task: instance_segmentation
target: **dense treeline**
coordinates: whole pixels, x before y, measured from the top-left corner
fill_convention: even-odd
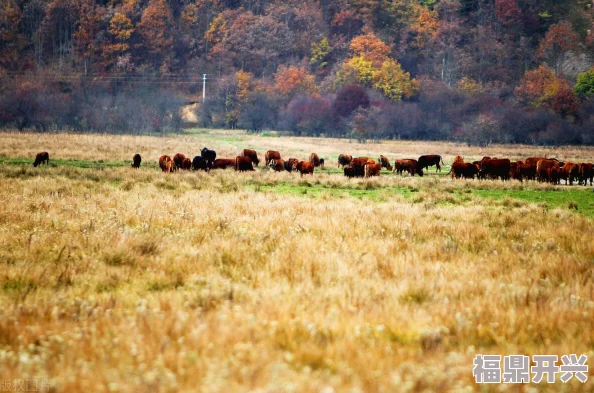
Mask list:
[[[346,136],[362,140],[380,138],[447,139],[482,144],[493,142],[559,143],[594,143],[594,63],[593,2],[582,0],[288,0],[3,0],[0,6],[0,124],[4,127],[146,133],[176,131],[182,126],[181,107],[188,102],[199,102],[196,114],[201,127],[240,127],[255,131],[273,128],[300,135]],[[208,74],[206,103],[201,100],[203,73]]]

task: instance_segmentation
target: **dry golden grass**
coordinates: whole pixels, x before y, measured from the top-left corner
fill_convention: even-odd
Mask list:
[[[569,384],[513,386],[474,385],[472,362],[475,354],[549,354],[583,353],[594,359],[593,220],[562,210],[545,210],[536,205],[514,201],[488,204],[471,196],[465,204],[447,200],[453,183],[445,179],[387,178],[351,181],[336,175],[317,174],[302,181],[296,174],[261,172],[237,174],[232,171],[162,174],[156,168],[97,170],[62,167],[0,167],[0,379],[48,379],[56,392],[348,392],[577,391],[594,392],[594,378],[583,385],[574,379]],[[23,158],[44,149],[61,158],[125,160],[138,151],[149,161],[164,153],[199,151],[205,142],[225,154],[235,152],[223,139],[13,134],[3,134],[0,155]],[[313,198],[267,191],[265,186],[280,180],[291,186],[358,187],[371,190],[393,184],[420,188],[419,196],[370,199],[326,194]],[[286,151],[297,156],[311,150],[376,152],[407,150],[407,144],[351,145],[343,141],[325,148],[326,140],[308,140],[246,137],[246,146],[289,144]],[[455,155],[454,146],[430,144],[432,152]],[[410,145],[410,152],[422,153],[422,143]]]

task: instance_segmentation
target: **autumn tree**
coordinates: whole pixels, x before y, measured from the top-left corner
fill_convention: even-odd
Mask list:
[[[99,48],[99,43],[97,37],[101,31],[101,20],[103,16],[102,9],[96,5],[93,0],[80,0],[78,3],[78,12],[79,18],[77,24],[77,29],[74,35],[75,41],[75,47],[77,52],[83,63],[83,69],[85,74],[90,70],[92,60]]]
[[[311,75],[310,76],[304,68],[293,66],[286,67],[284,66],[280,66],[277,71],[275,78],[275,88],[283,97],[291,97],[301,93],[312,95],[319,94],[319,90],[315,82],[315,78]]]
[[[575,51],[579,49],[579,36],[573,30],[571,25],[565,21],[557,24],[552,25],[547,32],[544,38],[540,43],[537,50],[537,56],[542,59],[546,60],[549,65],[558,73],[561,69],[565,60],[567,53],[571,51]]]
[[[585,98],[589,98],[594,97],[594,68],[590,70],[582,73],[578,76],[576,84],[574,88],[575,92],[581,97]]]
[[[319,68],[324,68],[328,66],[329,59],[329,55],[332,49],[327,38],[325,36],[321,41],[312,43],[311,48],[311,63]]]
[[[545,96],[548,88],[555,82],[556,78],[554,71],[550,68],[545,66],[540,66],[538,69],[527,71],[520,82],[520,85],[516,88],[515,93],[516,97],[524,104],[537,104],[540,99]]]
[[[24,37],[19,29],[19,25],[22,19],[22,12],[15,0],[6,0],[0,7],[0,73],[2,68],[13,68],[17,62],[19,52],[25,45]]]
[[[516,0],[495,0],[495,8],[497,19],[500,23],[506,26],[513,26],[519,23],[521,19],[522,15],[521,10],[518,5]]]
[[[119,62],[121,66],[124,59],[129,60],[130,41],[134,28],[131,20],[123,13],[116,12],[110,20],[108,31],[110,35],[110,41],[105,43],[102,48],[103,66],[108,69],[118,65]]]
[[[387,45],[374,34],[372,32],[353,38],[350,44],[350,50],[352,58],[361,57],[368,61],[370,61],[374,67],[379,68],[388,57],[391,51]]]
[[[419,84],[415,79],[411,79],[410,74],[403,71],[399,63],[392,59],[386,59],[379,70],[374,71],[372,76],[373,82],[373,87],[383,92],[385,96],[394,101],[398,101],[404,98],[410,98],[418,92],[419,88]]]
[[[166,60],[171,51],[173,40],[173,17],[170,8],[165,0],[150,0],[142,15],[141,19],[137,26],[137,30],[142,38],[142,44],[148,55],[147,59],[151,61],[154,67],[159,67]]]

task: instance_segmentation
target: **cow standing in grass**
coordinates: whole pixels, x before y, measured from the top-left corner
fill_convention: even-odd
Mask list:
[[[338,158],[338,167],[340,168],[341,166],[344,167],[350,164],[353,158],[351,155],[341,154],[340,154]]]
[[[141,158],[140,154],[135,154],[133,157],[133,162],[131,166],[133,167],[131,168],[136,168],[136,169],[140,167],[142,159]]]
[[[424,155],[419,157],[417,161],[419,170],[423,170],[424,169],[435,165],[436,167],[436,172],[441,172],[441,168],[440,164],[443,164],[442,156],[438,155]]]
[[[175,163],[171,158],[170,156],[166,155],[162,155],[159,159],[159,166],[163,172],[167,172],[170,173],[175,171],[176,169]]]
[[[385,168],[390,171],[394,170],[393,169],[392,165],[390,163],[388,158],[382,155],[381,154],[378,161],[380,165],[380,168]]]
[[[37,154],[34,162],[33,164],[34,168],[43,163],[47,165],[49,165],[49,153],[47,152],[41,152]]]
[[[244,149],[242,153],[244,154],[242,155],[249,157],[252,163],[257,167],[259,164],[259,160],[256,151],[251,149]]]

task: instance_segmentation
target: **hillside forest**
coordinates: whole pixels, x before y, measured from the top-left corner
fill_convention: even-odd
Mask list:
[[[193,108],[196,126],[210,128],[241,128],[254,132],[271,129],[292,135],[346,137],[361,140],[392,139],[447,140],[484,146],[491,143],[570,144],[594,144],[594,0],[94,0],[0,0],[0,128],[24,130],[154,134],[180,132],[186,125],[181,109]],[[206,100],[202,100],[204,73],[206,77]]]

